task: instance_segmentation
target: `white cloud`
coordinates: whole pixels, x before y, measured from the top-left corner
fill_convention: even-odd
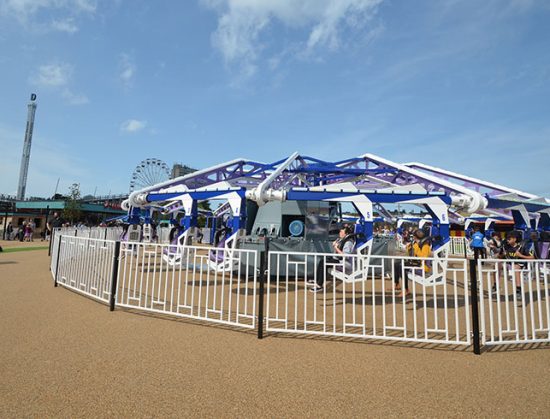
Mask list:
[[[375,13],[382,0],[303,0],[299,2],[291,0],[202,0],[203,5],[219,14],[218,26],[212,37],[212,45],[219,50],[228,65],[237,65],[242,76],[249,77],[257,72],[259,56],[268,46],[262,43],[261,37],[274,21],[292,29],[306,29],[308,34],[307,39],[303,39],[297,49],[302,56],[311,56],[325,49],[335,51],[345,44],[342,33],[346,31],[363,31]]]
[[[54,20],[51,25],[52,29],[53,29],[57,31],[64,32],[71,34],[72,34],[78,31],[79,29],[75,22],[74,18],[68,18],[64,19]]]
[[[78,15],[82,14],[91,15],[95,14],[97,7],[97,0],[0,0],[0,15],[16,18],[20,23],[27,24],[40,12],[46,10],[55,10],[73,15]]]
[[[35,73],[29,79],[30,83],[38,87],[50,89],[54,91],[58,91],[68,104],[73,105],[81,105],[89,103],[89,99],[84,94],[76,94],[69,88],[74,70],[73,66],[67,63],[51,63],[49,64],[41,65]]]
[[[87,104],[89,103],[89,99],[86,95],[78,94],[73,93],[72,91],[68,89],[64,89],[62,92],[62,96],[67,102],[68,103],[72,105],[82,105]]]
[[[147,125],[147,121],[141,120],[131,119],[122,123],[120,127],[121,132],[128,133],[135,133],[140,131],[144,129]]]
[[[132,86],[136,71],[136,66],[133,59],[130,55],[126,53],[121,53],[119,60],[119,77],[125,87],[130,87]]]
[[[65,86],[69,81],[72,75],[73,68],[70,64],[64,63],[53,63],[39,66],[38,72],[31,76],[30,82],[35,85],[42,87],[58,87]]]

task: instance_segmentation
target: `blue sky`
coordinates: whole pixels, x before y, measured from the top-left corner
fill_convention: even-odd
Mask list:
[[[429,1],[369,0],[203,0],[195,1],[93,0],[0,0],[0,193],[16,193],[28,97],[32,91],[39,95],[27,195],[51,196],[60,177],[60,191],[65,193],[72,182],[80,183],[83,194],[127,191],[133,169],[143,158],[156,157],[170,164],[181,162],[200,168],[239,157],[268,162],[278,160],[295,151],[331,161],[370,152],[398,162],[419,161],[549,197],[550,189],[550,3],[544,0]]]

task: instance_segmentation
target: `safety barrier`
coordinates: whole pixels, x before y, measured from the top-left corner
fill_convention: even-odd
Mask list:
[[[382,257],[370,258],[358,255],[348,255],[335,258],[334,254],[279,252],[270,252],[268,272],[266,330],[272,332],[327,335],[348,337],[465,345],[470,345],[470,328],[468,294],[467,267],[465,260],[444,261],[445,266],[429,271],[425,267],[439,263],[432,259],[417,259],[418,266],[412,266],[410,259],[394,257]],[[394,278],[408,278],[410,296],[395,290]],[[322,290],[314,293],[309,291],[315,285],[308,285],[308,281],[325,285]],[[405,281],[400,280],[402,288]]]
[[[54,229],[62,235],[69,235],[77,237],[110,240],[120,240],[123,231],[122,227],[61,227],[63,228]]]
[[[468,256],[469,257],[473,256],[473,252],[470,248],[468,239],[465,237],[450,237],[449,255],[451,256],[464,257]]]
[[[169,237],[172,227],[168,227],[161,227],[157,228],[157,231],[158,243],[165,244],[169,243],[170,242]]]
[[[317,335],[345,338],[430,343],[445,345],[473,346],[475,353],[480,353],[480,344],[490,345],[550,342],[550,262],[487,260],[444,259],[287,252],[215,248],[199,246],[179,246],[123,242],[66,235],[56,232],[51,241],[51,267],[54,283],[109,304],[111,309],[118,307],[218,323],[240,328],[256,329],[261,339],[264,330],[270,333]],[[404,289],[408,281],[409,296],[396,289],[396,282]],[[312,293],[316,283],[324,285],[321,290]],[[516,279],[520,290],[516,295]]]
[[[536,261],[524,260],[490,260],[478,260],[478,272],[480,288],[480,302],[482,343],[487,345],[544,342],[550,342],[550,303],[549,299],[550,269],[550,261],[540,260]]]
[[[182,248],[166,245],[135,243],[124,243],[121,248],[118,283],[117,305],[124,307],[227,324],[247,328],[256,328],[256,296],[258,272],[258,253],[251,250],[209,249],[204,247],[188,246]]]
[[[115,246],[116,242],[107,240],[84,238],[80,237],[57,235],[58,252],[55,256],[57,261],[55,267],[52,271],[56,285],[62,285],[75,291],[105,302],[110,301],[115,255]]]

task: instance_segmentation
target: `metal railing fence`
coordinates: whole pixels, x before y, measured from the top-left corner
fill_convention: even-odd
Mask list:
[[[50,265],[50,270],[55,280],[55,274],[57,271],[58,256],[59,252],[61,233],[59,229],[54,229],[52,236],[50,238],[50,258],[51,256]]]
[[[57,263],[53,272],[55,283],[104,302],[110,301],[115,251],[115,241],[68,236],[57,234],[55,240],[59,240],[57,249],[59,253],[55,254]]]
[[[524,260],[480,259],[477,266],[479,289],[481,328],[482,343],[487,345],[544,342],[550,342],[550,260]]]
[[[86,238],[110,240],[116,241],[121,239],[121,236],[123,231],[122,227],[62,227],[54,230],[62,235],[65,235]]]
[[[465,260],[446,261],[444,268],[430,270],[428,266],[438,263],[433,259],[415,260],[420,264],[413,267],[410,258],[376,256],[376,264],[369,257],[358,255],[333,256],[335,254],[280,252],[269,252],[266,328],[269,332],[312,334],[360,338],[470,345],[470,332],[467,265]],[[408,295],[397,290],[395,281],[398,277],[401,291],[405,290],[405,278],[408,278]],[[313,284],[323,285],[323,289],[316,292],[309,291],[315,288]]]
[[[229,325],[233,327],[258,329],[258,337],[262,337],[264,328],[269,333],[307,334],[346,338],[429,343],[466,346],[474,343],[474,352],[479,353],[479,344],[492,345],[550,342],[550,261],[506,260],[487,260],[445,259],[288,252],[279,251],[263,252],[252,250],[121,242],[77,236],[64,234],[59,229],[52,237],[50,267],[55,283],[114,306]]]
[[[256,313],[258,266],[258,252],[251,250],[209,249],[204,247],[188,246],[184,248],[166,245],[135,243],[123,243],[121,248],[118,278],[117,305],[141,310],[226,324],[247,328],[256,328]]]
[[[450,237],[449,248],[449,256],[464,257],[472,257],[473,253],[470,247],[468,239],[465,237]]]

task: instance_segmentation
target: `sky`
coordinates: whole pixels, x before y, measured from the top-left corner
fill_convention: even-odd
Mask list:
[[[176,162],[202,168],[241,157],[266,163],[282,159],[294,152],[330,161],[371,153],[398,162],[418,161],[550,198],[550,53],[550,2],[543,0],[417,0],[158,0],[0,0],[0,193],[16,194],[29,97],[36,92],[38,99],[26,196],[52,196],[59,178],[58,192],[66,193],[70,184],[79,182],[82,194],[127,193],[134,168],[145,158],[158,158],[170,166]]]

